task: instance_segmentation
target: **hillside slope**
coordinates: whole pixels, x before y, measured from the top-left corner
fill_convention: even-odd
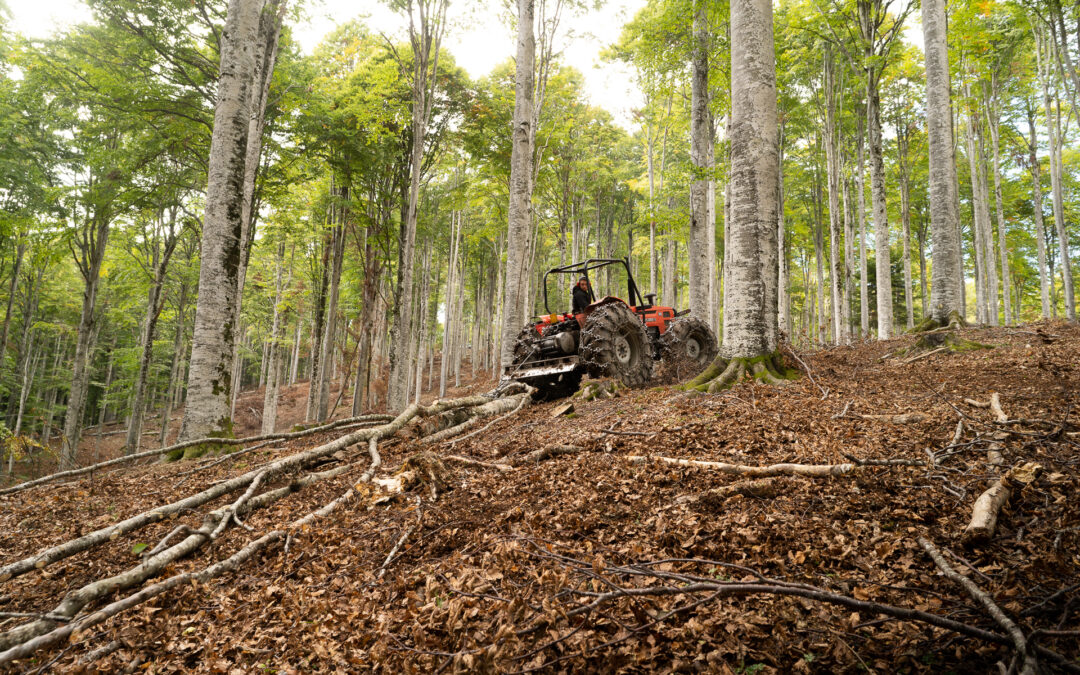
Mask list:
[[[624,393],[616,398],[577,404],[574,414],[552,417],[556,404],[532,405],[451,446],[450,441],[432,447],[396,437],[379,445],[385,476],[422,448],[487,464],[445,460],[439,480],[372,504],[360,499],[292,535],[286,553],[279,544],[210,582],[185,584],[11,667],[144,672],[356,672],[772,672],[846,671],[985,672],[1012,660],[1012,648],[911,621],[892,620],[862,602],[916,609],[1003,636],[1004,630],[963,589],[943,578],[917,538],[925,537],[1015,620],[1028,640],[1075,659],[1080,652],[1080,409],[1080,327],[1056,323],[965,332],[994,349],[887,358],[915,340],[909,337],[800,355],[813,374],[779,389],[748,381],[723,394],[690,397],[668,388]],[[0,497],[0,566],[127,516],[178,499],[272,459],[336,437],[332,432],[252,452],[193,474],[191,463],[138,467]],[[73,588],[137,564],[137,545],[153,546],[181,522],[197,528],[204,510],[232,502],[232,495],[177,519],[157,523],[49,567],[0,584],[0,613],[47,613]],[[235,526],[168,573],[201,568],[343,493],[363,468],[297,492],[243,519],[253,532]],[[869,459],[924,461],[934,452],[934,466],[861,466],[834,477],[783,476],[755,483],[711,468],[628,458],[647,455],[757,466],[779,463],[840,464]],[[1032,462],[1042,466],[1037,481],[1014,492],[989,543],[964,547],[960,539],[977,497],[1008,469]],[[801,583],[857,602],[846,606],[758,590],[722,591],[716,582],[763,583],[775,587]],[[492,466],[556,444],[578,449],[507,471]],[[1007,424],[982,406],[998,391]],[[995,442],[1000,444],[1001,466],[987,463]],[[367,456],[364,447],[335,455],[337,459]],[[6,631],[25,618],[0,618]],[[739,486],[742,494],[720,495],[724,486]]]

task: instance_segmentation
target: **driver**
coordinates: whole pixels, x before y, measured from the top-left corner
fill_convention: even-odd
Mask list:
[[[590,287],[587,278],[582,276],[574,286],[572,290],[572,314],[578,314],[583,313],[591,301]]]

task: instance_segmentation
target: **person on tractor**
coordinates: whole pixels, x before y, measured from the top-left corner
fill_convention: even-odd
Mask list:
[[[572,313],[576,315],[584,312],[587,307],[591,302],[591,298],[589,284],[587,278],[583,276],[578,281],[572,289]]]

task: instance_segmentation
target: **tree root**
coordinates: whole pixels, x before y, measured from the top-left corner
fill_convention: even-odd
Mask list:
[[[945,350],[954,353],[959,353],[984,349],[993,349],[992,345],[972,341],[960,336],[956,330],[950,329],[943,331],[937,331],[925,332],[908,350],[901,350],[900,355],[920,356],[925,352],[939,352]],[[906,362],[911,362],[918,359],[912,358]]]
[[[719,355],[709,367],[696,377],[681,386],[682,390],[716,393],[735,385],[748,376],[768,384],[779,386],[787,384],[792,378],[797,376],[798,371],[789,370],[784,365],[782,355],[778,351],[758,357],[739,357],[728,359]]]

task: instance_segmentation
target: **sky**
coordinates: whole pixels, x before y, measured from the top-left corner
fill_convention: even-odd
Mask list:
[[[642,97],[632,78],[630,70],[623,64],[604,62],[599,56],[605,46],[617,40],[623,24],[645,5],[645,0],[609,0],[602,8],[562,22],[564,27],[572,27],[574,33],[569,35],[566,28],[560,28],[556,47],[563,52],[563,63],[574,66],[583,73],[589,102],[612,113],[614,120],[629,130],[633,127],[631,111],[641,105]],[[475,79],[486,75],[498,64],[514,56],[516,49],[515,36],[508,15],[511,10],[506,0],[476,0],[464,3],[459,0],[450,2],[449,19],[452,25],[444,44],[463,68]],[[314,0],[308,7],[306,20],[293,26],[294,35],[304,51],[310,53],[324,35],[338,24],[360,16],[370,28],[402,40],[406,39],[407,21],[380,2],[358,2],[354,0]],[[31,38],[43,38],[79,22],[91,20],[91,14],[82,0],[15,0],[9,3],[12,13],[11,29]]]

